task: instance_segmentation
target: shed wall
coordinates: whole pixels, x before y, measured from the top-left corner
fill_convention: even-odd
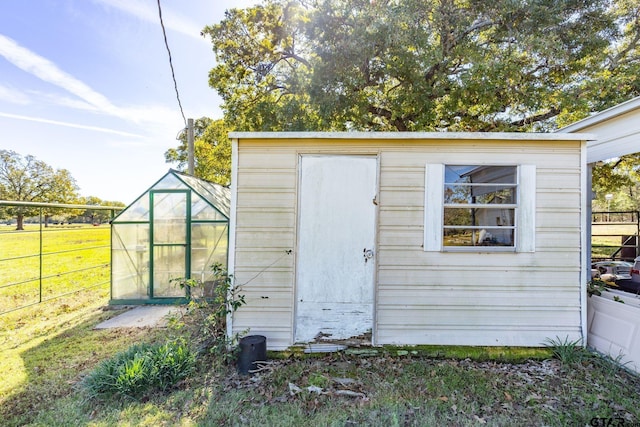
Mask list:
[[[234,277],[236,285],[241,285],[248,304],[234,314],[232,331],[266,335],[270,349],[283,349],[293,344],[298,167],[300,154],[374,154],[379,158],[379,194],[378,198],[376,312],[373,340],[377,344],[513,345],[538,346],[547,338],[581,339],[581,141],[429,140],[240,139],[237,144],[235,243]],[[424,220],[425,168],[426,163],[489,164],[536,164],[536,251],[532,253],[425,252],[423,248]]]

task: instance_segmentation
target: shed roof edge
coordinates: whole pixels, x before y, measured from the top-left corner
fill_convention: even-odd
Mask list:
[[[229,132],[229,138],[234,139],[360,139],[396,139],[405,140],[428,139],[439,139],[460,140],[464,139],[481,140],[579,140],[583,141],[596,140],[595,135],[586,133],[559,133],[507,132]]]

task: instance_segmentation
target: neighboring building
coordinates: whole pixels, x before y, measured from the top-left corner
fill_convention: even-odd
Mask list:
[[[594,296],[589,299],[586,344],[600,352],[608,355],[630,369],[640,373],[640,330],[638,324],[639,307],[637,298],[629,293],[613,291],[604,293],[602,297]],[[625,155],[640,152],[640,96],[562,128],[557,132],[562,133],[590,132],[595,138],[587,144],[587,167],[588,187],[591,191],[591,172],[593,165],[597,162],[616,158]],[[591,228],[587,232],[588,253],[591,253]],[[586,206],[589,217],[591,217],[591,193]],[[624,307],[618,301],[625,302]]]
[[[295,344],[334,342],[356,339],[374,344],[412,344],[542,346],[546,339],[578,340],[586,337],[587,226],[586,135],[513,133],[231,133],[233,152],[229,255],[229,269],[247,302],[228,320],[229,333],[265,334],[270,349],[284,349]]]
[[[598,113],[558,130],[558,133],[567,133],[588,132],[594,135],[595,139],[587,144],[587,163],[590,164],[624,155],[640,152],[640,96],[630,100]]]

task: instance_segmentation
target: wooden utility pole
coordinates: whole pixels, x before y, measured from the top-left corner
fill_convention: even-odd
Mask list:
[[[194,175],[194,122],[192,118],[189,118],[187,122],[188,126],[187,127],[187,138],[188,160],[188,175]]]

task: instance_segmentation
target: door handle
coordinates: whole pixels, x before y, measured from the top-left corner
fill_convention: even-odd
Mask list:
[[[368,249],[364,248],[363,251],[363,255],[365,262],[366,264],[366,262],[374,257],[374,252],[372,249]]]

